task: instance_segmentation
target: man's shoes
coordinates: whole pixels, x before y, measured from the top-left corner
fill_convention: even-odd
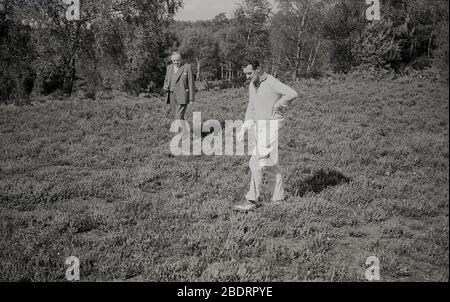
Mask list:
[[[285,201],[283,198],[283,200],[279,200],[270,202],[269,205],[274,206],[278,206],[286,202]]]
[[[247,213],[251,211],[252,211],[257,208],[257,204],[253,202],[246,200],[246,201],[239,205],[236,205],[234,208],[235,210],[240,212]]]

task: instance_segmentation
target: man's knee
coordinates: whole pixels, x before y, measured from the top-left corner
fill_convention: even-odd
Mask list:
[[[185,120],[186,106],[187,105],[179,105],[177,109],[177,114],[176,118],[180,120]]]
[[[259,158],[258,160],[257,156],[253,156],[250,158],[249,165],[250,169],[253,170],[261,170],[261,166],[259,164]]]

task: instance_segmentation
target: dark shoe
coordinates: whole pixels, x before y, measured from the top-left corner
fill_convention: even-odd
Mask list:
[[[235,210],[241,212],[247,213],[254,210],[257,206],[256,203],[249,201],[246,200],[241,204],[235,206],[234,209]]]

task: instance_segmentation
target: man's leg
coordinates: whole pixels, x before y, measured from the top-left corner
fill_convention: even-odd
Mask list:
[[[175,120],[178,120],[185,121],[185,114],[187,109],[187,105],[182,105],[178,104],[176,105],[175,114]],[[181,123],[182,127],[182,131],[183,135],[191,134],[189,133],[191,132],[187,130],[184,123]]]
[[[276,202],[284,200],[285,196],[284,195],[284,186],[282,174],[280,165],[277,163],[276,165],[268,167],[266,167],[268,182],[272,195],[272,201]]]
[[[279,131],[283,124],[284,120],[275,120],[273,121],[262,121],[258,133],[260,142],[258,150],[262,151],[259,162],[260,166],[264,167],[263,171],[266,172],[268,179],[268,183],[270,187],[272,195],[272,201],[276,202],[284,200],[284,190],[283,179],[279,162],[278,149]]]
[[[251,172],[251,178],[250,187],[249,191],[245,197],[247,199],[241,204],[235,206],[235,210],[242,212],[248,212],[253,210],[257,207],[258,199],[259,199],[262,182],[262,169],[259,164],[257,156],[255,155],[251,157],[249,165]]]
[[[264,120],[258,121],[257,138],[257,151],[261,160],[260,164],[263,166],[274,166],[278,164],[278,147],[279,131],[283,123],[283,120]]]
[[[246,199],[250,201],[257,202],[260,196],[261,189],[263,177],[263,172],[257,155],[256,157],[255,155],[251,157],[249,165],[250,166],[251,174],[250,188],[249,191],[246,196]]]
[[[169,102],[170,102],[168,107],[167,114],[168,118],[173,119],[175,117],[176,113],[176,109],[177,103],[176,104],[175,94],[171,92],[170,93],[170,98]]]
[[[185,116],[187,108],[187,105],[182,105],[178,104],[176,105],[175,116],[175,120],[185,120]]]

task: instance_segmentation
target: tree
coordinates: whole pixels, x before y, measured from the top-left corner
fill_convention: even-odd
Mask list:
[[[325,44],[322,38],[323,22],[327,7],[323,1],[295,0],[278,0],[280,9],[271,21],[271,36],[272,50],[274,54],[275,60],[282,69],[288,69],[292,71],[292,76],[293,80],[298,79],[301,74],[309,74],[315,69],[318,56],[322,46]]]
[[[437,38],[442,22],[448,21],[448,1],[442,0],[431,1],[413,0],[387,0],[383,2],[381,21],[367,21],[364,16],[365,3],[361,1],[342,0],[334,2],[328,15],[325,30],[325,37],[331,41],[332,45],[330,61],[334,70],[347,72],[360,64],[366,64],[376,67],[389,67],[398,71],[404,67],[411,66],[418,68],[426,67],[431,65],[433,54],[438,47]]]
[[[76,70],[77,62],[83,58],[85,53],[89,53],[89,26],[108,5],[108,1],[102,0],[97,1],[91,0],[85,0],[79,17],[74,19],[68,17],[67,13],[71,6],[67,5],[62,1],[58,0],[33,1],[19,0],[14,0],[14,7],[15,19],[31,28],[32,38],[32,47],[37,54],[36,59],[33,63],[33,67],[41,80],[41,86],[44,92],[50,92],[56,88],[60,88],[68,95],[72,94],[74,82],[76,78]],[[59,84],[53,79],[61,79]]]
[[[344,0],[339,1],[335,0],[329,3],[329,8],[326,13],[323,31],[323,38],[327,40],[331,45],[329,53],[330,59],[330,66],[333,71],[338,72],[349,72],[355,65],[355,59],[352,53],[352,47],[367,23],[365,12],[367,8],[364,1]]]
[[[78,18],[69,18],[67,14],[68,9],[80,1],[75,1],[71,6],[60,0],[10,0],[13,19],[18,24],[24,24],[30,31],[30,41],[29,52],[36,54],[31,66],[37,77],[41,93],[47,94],[59,89],[71,96],[75,88],[74,84],[80,80],[92,86],[109,86],[114,83],[114,88],[137,92],[161,85],[165,67],[165,58],[168,44],[173,43],[173,35],[164,30],[172,19],[174,13],[182,4],[180,0],[156,0],[150,1],[128,0],[82,0]]]
[[[398,39],[397,30],[393,25],[393,22],[389,20],[382,20],[378,22],[369,23],[364,29],[355,41],[351,49],[355,62],[355,66],[363,65],[378,68],[383,68],[388,69],[397,66],[401,59],[401,48],[400,39]]]
[[[234,71],[240,67],[240,63],[242,62],[244,53],[242,50],[242,45],[239,40],[239,37],[237,29],[231,20],[228,26],[222,28],[215,33],[215,36],[218,41],[219,47],[219,56],[221,64],[221,79],[227,79],[230,83],[234,77]]]
[[[0,102],[7,102],[13,99],[23,99],[28,97],[32,90],[35,75],[31,67],[32,61],[34,60],[35,54],[31,46],[31,31],[29,27],[18,22],[14,18],[14,2],[10,0],[5,0],[1,2],[0,13]]]
[[[208,31],[200,29],[189,29],[182,32],[182,41],[179,49],[183,55],[185,59],[194,63],[196,67],[196,76],[198,80],[206,79],[202,75],[202,71],[210,77],[216,75],[219,64],[219,51],[218,44],[213,37]]]
[[[271,54],[270,43],[270,35],[267,27],[272,8],[270,4],[267,0],[244,0],[242,4],[237,8],[234,14],[233,25],[235,29],[236,41],[239,45],[240,53],[239,57],[246,58],[258,58],[262,63],[270,58]]]

